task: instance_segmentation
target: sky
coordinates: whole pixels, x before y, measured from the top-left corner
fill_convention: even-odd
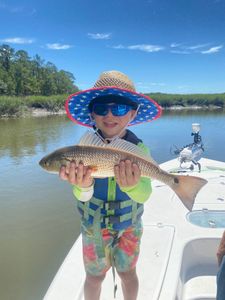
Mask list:
[[[37,53],[46,62],[52,62],[58,68],[72,73],[75,78],[75,84],[82,90],[91,88],[99,76],[101,72],[109,70],[118,70],[128,75],[135,85],[138,92],[147,93],[155,93],[153,92],[188,94],[193,93],[225,93],[225,0],[84,0],[0,0],[0,44],[7,44],[16,50],[26,50],[32,59]]]

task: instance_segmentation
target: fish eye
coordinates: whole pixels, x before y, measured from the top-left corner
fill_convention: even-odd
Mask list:
[[[50,165],[48,161],[44,161],[46,162],[44,163],[46,167],[50,167],[48,166]]]

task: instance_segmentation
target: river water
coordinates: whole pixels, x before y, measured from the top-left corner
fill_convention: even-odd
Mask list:
[[[69,184],[60,180],[57,175],[48,174],[39,167],[38,162],[45,154],[65,145],[76,144],[86,129],[74,124],[64,116],[47,116],[43,117],[31,117],[15,119],[0,120],[0,246],[0,300],[41,300],[60,265],[79,234],[79,218]],[[225,161],[225,112],[219,111],[210,112],[202,111],[174,111],[164,113],[160,119],[154,122],[132,127],[133,131],[150,147],[152,155],[158,163],[174,158],[170,152],[171,146],[181,147],[192,142],[191,131],[191,123],[201,123],[201,133],[205,148],[204,156],[208,158]]]

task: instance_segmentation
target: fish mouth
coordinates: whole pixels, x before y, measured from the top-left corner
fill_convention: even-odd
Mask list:
[[[42,159],[39,161],[39,165],[42,167],[44,167],[45,164],[44,159]]]
[[[47,165],[48,165],[47,160],[48,162],[47,158],[46,160],[47,156],[44,156],[39,162],[39,164],[41,167],[46,169]]]

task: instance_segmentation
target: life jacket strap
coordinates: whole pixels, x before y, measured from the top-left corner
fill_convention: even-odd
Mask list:
[[[78,201],[78,208],[84,220],[86,220],[94,225],[95,223],[102,224],[102,228],[109,227],[107,228],[116,229],[114,228],[124,229],[123,225],[127,227],[128,226],[133,224],[139,219],[143,212],[143,205],[136,202],[130,199],[122,201],[112,201],[104,202],[96,198],[92,198],[91,202],[84,202]],[[120,209],[126,208],[127,207],[131,207],[130,211],[120,215],[118,211]],[[102,210],[108,211],[111,215],[105,215]],[[118,214],[119,215],[114,215],[116,209]],[[126,221],[126,226],[125,224]]]

